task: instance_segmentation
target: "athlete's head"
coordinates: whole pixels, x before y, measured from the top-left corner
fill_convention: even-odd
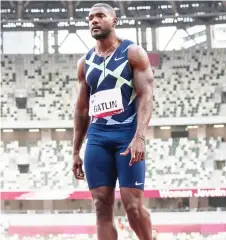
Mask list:
[[[89,19],[89,26],[91,33],[92,37],[96,39],[96,40],[103,39],[104,39],[109,36],[109,34],[113,31],[117,24],[117,20],[115,11],[110,5],[103,3],[98,3],[94,5],[93,5],[90,11],[88,19]]]

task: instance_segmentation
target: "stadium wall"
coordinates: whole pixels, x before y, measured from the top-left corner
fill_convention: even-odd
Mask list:
[[[192,117],[170,118],[154,118],[150,120],[149,126],[171,126],[192,125],[219,124],[225,124],[226,122],[226,116],[214,116],[210,117]],[[0,129],[27,129],[32,128],[47,129],[62,128],[72,128],[73,126],[73,121],[69,121],[65,120],[66,121],[11,121],[13,122],[7,121],[2,121],[1,124]]]
[[[8,215],[3,214],[2,219],[5,223],[8,222],[8,231],[9,235],[17,234],[24,235],[31,235],[40,234],[38,235],[67,233],[68,234],[96,234],[95,219],[95,214],[59,214],[55,215],[51,214],[6,214]],[[153,227],[162,233],[185,233],[198,232],[204,234],[212,234],[222,232],[226,232],[226,212],[180,212],[176,213],[152,213],[152,219]],[[129,229],[128,224],[125,228]]]

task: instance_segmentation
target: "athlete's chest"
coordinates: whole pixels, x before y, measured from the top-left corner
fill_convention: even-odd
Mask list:
[[[86,60],[85,74],[86,80],[89,86],[91,87],[92,91],[96,92],[98,88],[98,90],[102,90],[111,89],[116,87],[120,87],[123,83],[124,82],[130,82],[132,78],[132,75],[130,71],[129,63],[128,58],[125,52],[121,51],[115,51],[108,57],[106,59],[97,55],[93,52],[90,57]]]

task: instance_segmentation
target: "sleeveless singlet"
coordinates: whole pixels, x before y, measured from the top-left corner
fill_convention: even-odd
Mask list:
[[[86,81],[89,87],[90,101],[90,109],[89,113],[91,117],[91,124],[107,125],[132,124],[136,124],[137,120],[137,110],[136,106],[137,102],[137,97],[133,87],[132,81],[133,75],[128,62],[128,48],[135,43],[129,40],[128,40],[123,40],[116,50],[108,57],[104,61],[104,58],[97,55],[93,47],[86,55],[85,73]]]

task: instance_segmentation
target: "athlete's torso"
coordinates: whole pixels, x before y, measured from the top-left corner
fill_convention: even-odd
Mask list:
[[[88,84],[90,92],[90,96],[98,94],[106,90],[110,90],[114,89],[112,92],[119,90],[122,98],[122,103],[124,110],[118,114],[114,114],[110,116],[96,117],[92,117],[92,124],[111,125],[136,124],[137,118],[137,100],[135,91],[134,91],[132,79],[133,79],[133,73],[129,65],[128,58],[128,49],[134,42],[127,40],[123,40],[117,49],[108,57],[107,57],[104,62],[104,58],[97,55],[94,48],[89,51],[86,56],[85,72],[86,80]],[[101,108],[110,108],[109,104],[103,104],[98,107]]]

